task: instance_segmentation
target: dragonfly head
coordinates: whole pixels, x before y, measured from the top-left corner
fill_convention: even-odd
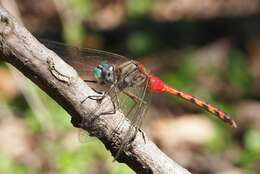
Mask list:
[[[114,68],[113,66],[107,63],[101,63],[101,64],[94,68],[93,73],[94,76],[96,80],[100,83],[113,83],[115,81]]]

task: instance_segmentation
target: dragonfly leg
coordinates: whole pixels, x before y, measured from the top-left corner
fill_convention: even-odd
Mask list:
[[[103,92],[97,91],[97,90],[92,88],[92,90],[93,90],[97,93],[101,95],[95,95],[86,97],[85,99],[81,101],[81,105],[82,104],[88,99],[96,100],[100,101],[105,97],[105,93]],[[99,83],[95,80],[84,80],[84,82],[91,83]]]
[[[110,94],[111,92],[115,87],[114,85],[111,85],[110,89],[105,92],[99,92],[94,89],[93,90],[98,93],[102,95],[94,95],[86,97],[85,99],[81,101],[81,105],[82,104],[88,99],[95,100],[99,102],[100,103],[101,103],[103,99],[107,96],[108,96],[109,92]],[[112,102],[113,107],[112,111],[108,112],[103,112],[98,115],[99,116],[109,114],[115,114],[116,112],[116,106],[114,102]],[[94,111],[89,114],[89,115],[93,114],[99,110],[97,109],[94,110]],[[96,117],[91,121],[91,122],[95,120]],[[84,122],[84,121],[85,120],[81,121]],[[96,107],[99,108],[101,107]]]
[[[81,103],[82,104],[88,99],[99,101],[102,101],[106,95],[106,93],[105,92],[101,92],[94,89],[91,90],[93,90],[97,93],[101,95],[95,95],[89,96],[82,100]]]
[[[132,93],[125,91],[122,92],[129,97],[137,103],[138,102],[140,102],[144,104],[147,104],[147,102],[142,100],[141,98]]]
[[[113,89],[115,90],[115,95],[116,105],[116,109],[120,109],[121,108],[120,105],[119,99],[117,94],[119,94],[118,88]]]
[[[127,146],[129,144],[135,139],[138,131],[140,131],[142,134],[142,136],[145,142],[146,142],[146,139],[144,133],[139,127],[141,123],[140,121],[138,125],[135,125],[135,122],[133,126],[132,124],[131,126],[126,134],[126,135],[121,144],[120,147],[115,156],[115,159],[113,160],[117,159],[120,154]],[[132,99],[135,103],[128,112],[127,115],[131,115],[129,114],[134,111],[134,109],[138,103],[145,105],[148,103],[144,101],[139,97],[129,92],[125,91],[123,91],[123,93]],[[133,128],[135,129],[134,132],[133,137],[132,135],[129,139],[127,138],[126,138],[128,134],[130,134]],[[140,117],[139,119],[141,119]]]
[[[132,99],[133,98],[131,98],[135,103],[134,104],[130,109],[125,115],[128,116],[126,115],[130,115],[130,114],[136,106],[137,105],[137,101]],[[122,121],[123,123],[123,118],[118,125],[118,127],[115,129],[118,130],[119,129],[119,124],[120,126]],[[127,96],[128,96],[128,95],[127,94]],[[119,102],[119,101],[118,100],[118,102]]]
[[[105,96],[104,92],[102,95],[95,95],[89,96],[82,100],[81,103],[82,104],[88,99],[99,101],[99,102],[103,100]]]
[[[107,95],[108,94],[113,90],[114,87],[115,89],[115,85],[111,85],[111,87],[109,88],[110,89],[104,92],[101,92],[94,89],[91,90],[93,90],[97,93],[102,95],[97,95],[89,96],[82,100],[81,103],[82,104],[88,99],[99,101],[102,101]]]
[[[136,137],[138,131],[140,131],[141,135],[142,133],[142,138],[143,138],[145,145],[147,141],[146,140],[146,139],[144,131],[137,127],[135,127],[135,132],[133,136],[129,141],[130,142],[132,142]]]
[[[123,91],[124,93],[125,94],[134,100],[136,102],[135,106],[139,101],[141,104],[147,105],[147,102],[145,101],[143,101],[143,99],[129,92]],[[131,138],[134,139],[137,133],[137,131],[140,131],[142,133],[142,137],[143,137],[145,144],[146,142],[146,140],[144,132],[140,129],[140,126],[142,123],[142,118],[138,118],[141,119],[141,121],[139,123],[140,125],[135,125],[137,126],[135,130],[134,136]],[[145,114],[143,113],[141,117]]]
[[[96,80],[88,80],[84,79],[84,82],[91,83],[98,83],[98,81]]]
[[[98,96],[101,98],[95,99],[96,96],[89,96],[90,99],[94,100],[98,100],[100,102],[107,96],[108,96],[109,93],[113,90],[117,91],[115,90],[117,89],[113,86],[111,86],[111,88],[109,90],[102,94],[102,96]],[[104,115],[112,115],[116,113],[116,110],[119,103],[119,102],[118,100],[116,105],[115,102],[112,101],[112,103],[113,107],[111,111],[108,111],[100,113],[99,116]],[[113,94],[115,94],[114,98],[115,97],[117,101],[118,99],[118,98],[116,93]]]
[[[114,98],[115,97],[116,99],[117,104],[116,105],[114,101],[113,103],[113,99],[111,99],[112,101],[113,108],[112,111],[107,112],[103,112],[99,115],[112,115],[116,113],[116,109],[118,109],[117,107],[119,103],[118,97],[116,91],[117,93],[117,87],[116,89],[115,85],[112,85],[109,90],[105,92],[102,99],[100,100],[102,100],[107,96],[114,90],[114,93],[112,94],[116,95],[113,97],[112,98]]]
[[[133,141],[136,135],[136,131],[134,134],[131,138],[128,139],[127,136],[128,138],[128,134],[132,133],[130,132],[132,129],[133,125],[131,125],[126,134],[122,140],[119,148],[118,151],[117,151],[113,161],[115,161],[123,150],[125,149],[127,144]],[[135,103],[127,113],[126,115],[128,115],[132,112],[133,112],[134,109],[137,104],[137,101],[135,100],[133,100]],[[115,131],[117,130],[119,131],[120,126],[118,126],[122,124],[120,123],[115,130]],[[120,121],[123,122],[123,121],[124,120]]]
[[[85,117],[83,117],[83,119],[80,124],[81,129],[82,128],[87,127],[91,128],[91,127],[98,118],[103,115],[107,115],[111,114],[111,115],[116,113],[116,105],[113,101],[112,103],[112,107],[113,107],[111,111],[107,111],[96,114],[95,113],[99,111],[101,107],[96,107],[96,109],[95,109]],[[86,99],[97,100],[98,100],[102,101],[105,97],[109,95],[113,89],[115,89],[114,85],[112,85],[110,89],[102,94],[102,96],[89,96],[81,102],[83,103]],[[93,132],[89,135],[94,135],[98,137],[102,137],[103,135],[97,130],[93,130]],[[85,119],[91,115],[93,115],[88,122],[86,126],[85,122],[86,124],[86,120]],[[104,101],[104,108],[106,108],[107,104],[111,102]],[[113,99],[113,96],[112,97]]]

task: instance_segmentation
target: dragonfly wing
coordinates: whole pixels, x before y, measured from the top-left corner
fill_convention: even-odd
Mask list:
[[[121,93],[120,98],[120,108],[127,118],[130,120],[131,124],[130,128],[127,131],[122,141],[119,149],[115,157],[116,160],[119,155],[125,149],[128,143],[131,143],[132,139],[134,139],[138,130],[139,130],[141,126],[148,107],[151,95],[151,94],[148,90],[148,80],[146,80],[143,84],[137,87],[131,88],[131,87],[126,89],[125,91]],[[120,129],[120,125],[119,124],[118,129]]]
[[[93,69],[99,65],[104,62],[107,62],[112,65],[117,66],[129,60],[126,57],[116,54],[99,50],[86,48],[80,48],[71,46],[57,42],[53,41],[46,40],[42,40],[42,43],[48,48],[52,50],[58,55],[66,62],[72,66],[78,73],[81,78],[85,80],[96,80],[93,75]],[[98,86],[97,89],[101,88],[101,86]]]
[[[142,85],[137,87],[131,88],[129,88],[125,90],[127,93],[132,95],[135,96],[136,100],[136,105],[134,110],[130,113],[126,113],[127,118],[128,118],[135,127],[140,128],[140,123],[143,118],[143,117],[148,106],[150,101],[151,94],[148,89],[148,80],[146,80]],[[131,105],[129,108],[128,106],[128,112],[132,107]]]

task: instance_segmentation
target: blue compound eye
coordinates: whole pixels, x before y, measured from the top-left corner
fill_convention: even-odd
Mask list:
[[[96,80],[101,81],[102,75],[101,68],[100,70],[98,67],[94,68],[93,73],[93,74]]]
[[[109,70],[110,65],[106,63],[102,63],[101,65],[105,70]]]

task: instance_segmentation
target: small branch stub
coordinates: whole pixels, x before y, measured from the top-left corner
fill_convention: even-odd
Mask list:
[[[60,68],[64,68],[65,67],[61,67],[58,69],[59,68],[55,67],[55,63],[53,59],[50,57],[48,57],[47,60],[47,62],[49,66],[49,70],[53,76],[57,78],[59,80],[65,83],[70,84],[71,79],[72,78],[68,76],[64,74],[63,74],[59,71]],[[59,63],[58,65],[60,65]]]

